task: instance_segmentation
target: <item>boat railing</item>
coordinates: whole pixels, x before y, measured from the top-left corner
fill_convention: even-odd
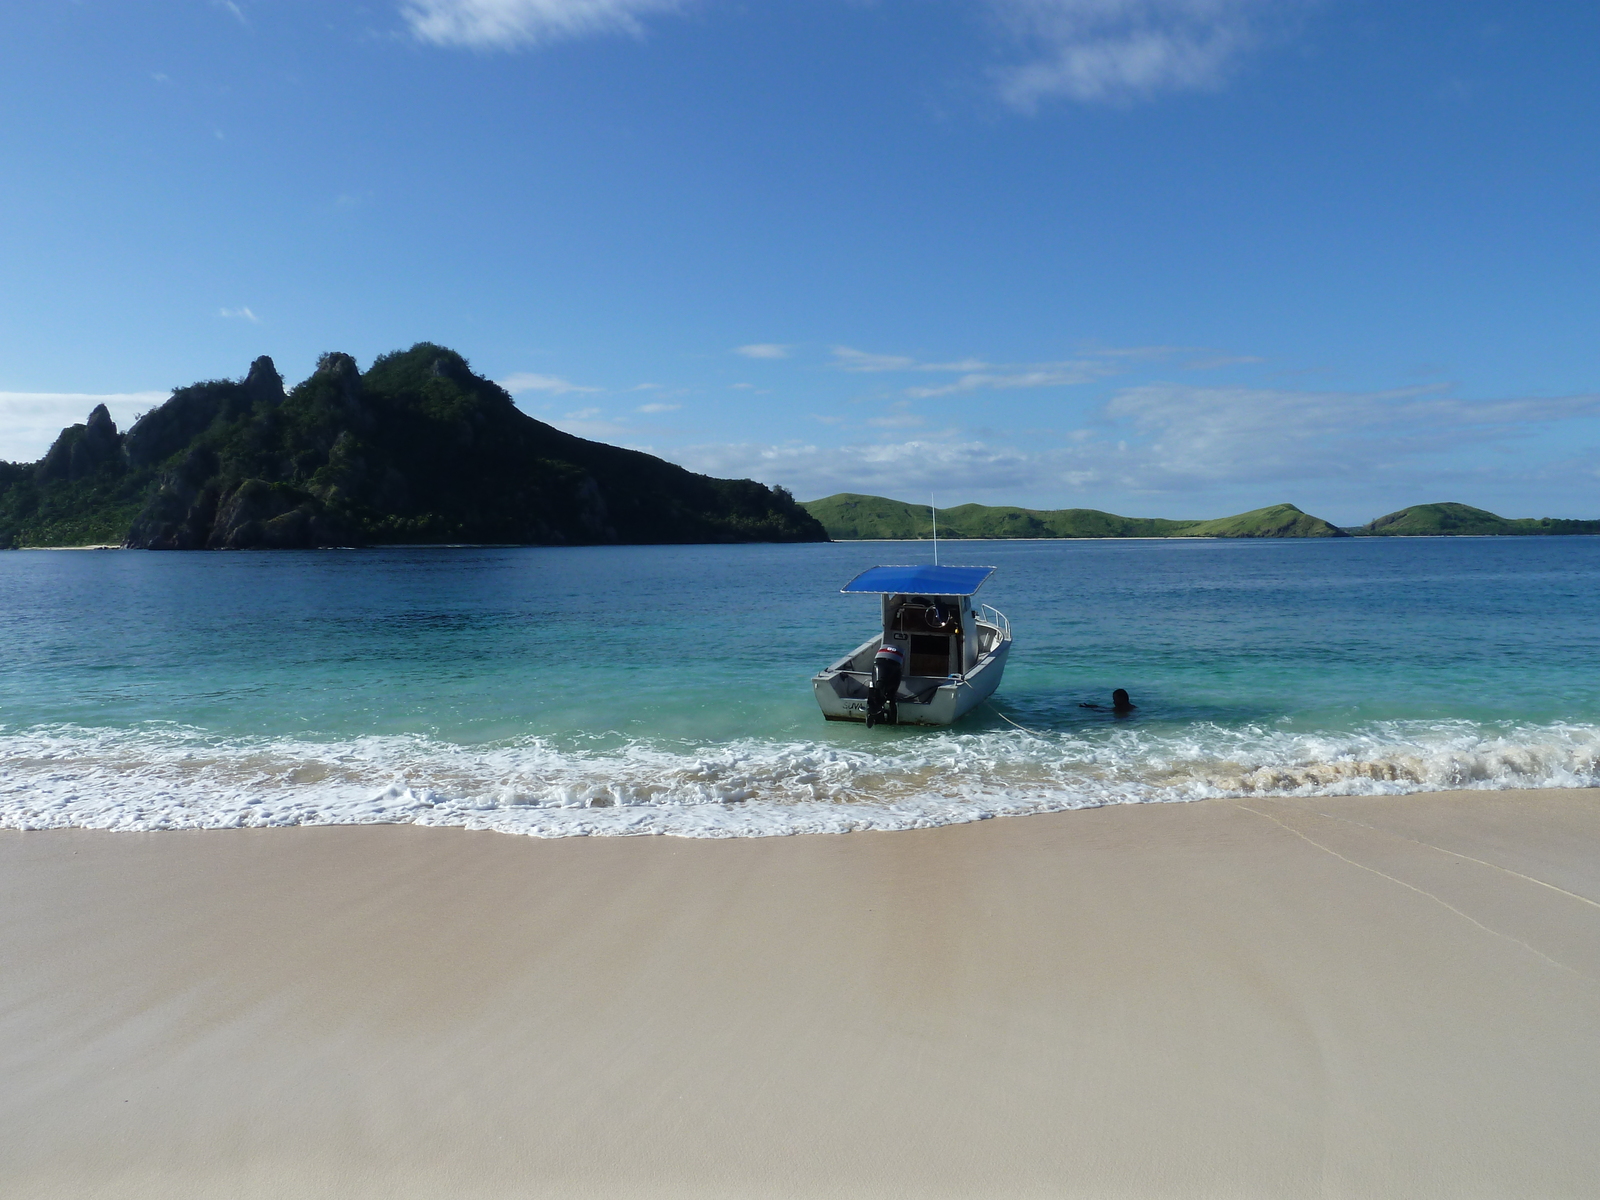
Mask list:
[[[1009,638],[1011,634],[1008,617],[987,603],[981,603],[979,620],[999,629],[1005,638]]]

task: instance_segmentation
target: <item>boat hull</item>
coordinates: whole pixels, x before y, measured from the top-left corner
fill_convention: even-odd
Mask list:
[[[1000,683],[1011,646],[1010,632],[995,630],[992,648],[980,654],[972,669],[962,676],[945,678],[914,676],[903,679],[897,698],[897,725],[946,726],[955,723],[992,694]],[[813,677],[814,694],[826,720],[866,722],[869,675],[864,668],[882,643],[881,635],[864,643],[845,659]]]

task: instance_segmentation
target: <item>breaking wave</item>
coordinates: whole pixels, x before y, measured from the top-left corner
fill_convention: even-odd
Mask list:
[[[1459,721],[1375,722],[1338,734],[1199,723],[1176,730],[1124,727],[1105,732],[929,732],[856,748],[818,742],[747,739],[707,747],[655,739],[602,748],[532,737],[468,746],[417,736],[373,736],[336,743],[284,738],[230,739],[173,724],[116,730],[61,726],[0,731],[0,828],[29,829],[72,827],[125,831],[328,824],[410,823],[542,836],[646,834],[719,837],[904,829],[1121,803],[1174,802],[1217,797],[1388,794],[1460,788],[1600,786],[1600,726],[1567,723],[1486,725]]]

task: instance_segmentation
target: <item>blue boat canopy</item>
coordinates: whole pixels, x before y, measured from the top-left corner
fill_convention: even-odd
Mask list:
[[[997,568],[981,566],[950,566],[922,565],[918,566],[877,566],[860,573],[840,590],[845,593],[862,593],[958,596],[973,595]]]

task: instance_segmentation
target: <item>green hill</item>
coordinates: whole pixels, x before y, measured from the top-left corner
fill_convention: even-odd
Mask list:
[[[784,489],[699,475],[650,455],[577,438],[525,415],[499,385],[473,373],[459,353],[424,342],[380,358],[363,374],[348,354],[325,354],[312,376],[288,392],[269,358],[258,358],[245,378],[186,386],[120,435],[103,405],[83,425],[67,428],[38,464],[0,464],[0,546],[112,543],[163,549],[235,548],[445,542],[538,544],[823,541],[827,533]]]
[[[968,504],[938,511],[939,537],[955,539],[1168,537],[1341,537],[1346,532],[1291,505],[1279,505],[1212,521],[1182,521],[1153,518],[1129,518],[1090,509],[1034,510],[1014,507]],[[931,538],[929,506],[852,493],[843,493],[802,504],[837,540]]]
[[[1175,536],[1202,537],[1340,537],[1349,536],[1345,531],[1320,518],[1304,513],[1292,504],[1279,504],[1233,516],[1196,523]]]
[[[1453,502],[1444,502],[1413,506],[1378,518],[1367,525],[1348,531],[1358,536],[1512,536],[1578,534],[1600,534],[1600,520],[1590,521],[1553,518],[1508,519],[1484,510]]]

